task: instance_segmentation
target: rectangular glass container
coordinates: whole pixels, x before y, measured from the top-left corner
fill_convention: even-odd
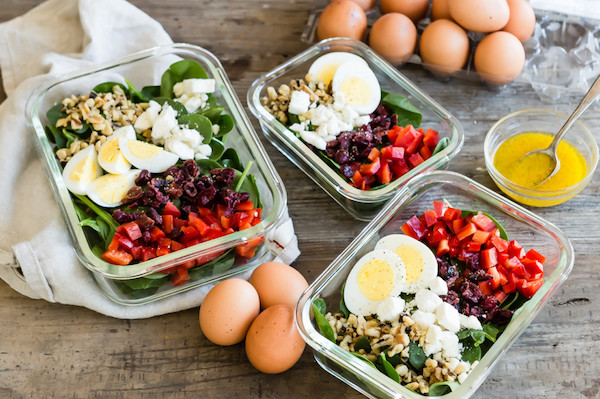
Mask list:
[[[350,39],[335,38],[326,40],[316,44],[254,81],[246,96],[250,110],[258,118],[263,132],[272,144],[354,217],[359,220],[367,221],[372,219],[401,186],[413,177],[427,170],[432,170],[446,167],[449,162],[461,149],[464,139],[463,128],[453,116],[392,66],[363,43]],[[383,187],[367,191],[358,189],[352,186],[335,170],[328,165],[270,113],[260,102],[265,95],[269,86],[277,88],[282,84],[289,84],[291,79],[304,79],[312,63],[323,54],[337,51],[349,52],[362,57],[376,75],[382,90],[406,97],[423,115],[421,127],[437,130],[441,138],[448,137],[450,145],[417,167]]]
[[[370,398],[401,398],[414,399],[424,397],[404,387],[322,336],[311,317],[311,303],[316,298],[323,298],[331,311],[335,312],[339,307],[341,289],[356,261],[373,248],[380,237],[394,233],[401,233],[400,227],[411,217],[433,208],[433,201],[446,199],[454,208],[486,212],[493,216],[506,230],[510,240],[516,239],[524,248],[533,248],[546,257],[544,283],[537,293],[516,312],[506,329],[458,388],[443,397],[449,399],[468,398],[473,394],[489,374],[502,355],[533,320],[543,306],[566,278],[572,269],[574,258],[572,246],[565,236],[557,227],[518,205],[460,174],[444,171],[435,171],[421,174],[405,184],[375,219],[371,221],[349,245],[309,287],[302,296],[296,309],[296,318],[300,333],[314,352],[315,359],[327,371]]]
[[[149,49],[84,70],[74,72],[44,84],[34,92],[28,102],[26,113],[35,146],[49,179],[52,190],[68,230],[78,257],[82,264],[93,273],[98,283],[108,297],[121,304],[132,305],[142,304],[239,274],[273,258],[275,245],[270,245],[269,235],[280,223],[285,212],[286,195],[283,183],[267,155],[222,66],[216,57],[205,49],[190,44],[173,44]],[[45,112],[68,95],[88,93],[98,83],[109,81],[125,83],[125,78],[132,82],[135,87],[160,84],[162,73],[173,63],[182,59],[195,60],[204,68],[210,78],[215,78],[217,103],[225,107],[224,111],[233,118],[235,127],[227,134],[226,148],[235,148],[243,166],[252,161],[250,171],[255,177],[263,207],[262,222],[251,228],[237,232],[140,263],[123,266],[113,265],[94,255],[75,211],[71,195],[65,185],[62,175],[62,169],[55,155],[53,145],[47,138],[44,127],[48,122]],[[145,278],[152,279],[156,274],[202,256],[221,251],[226,251],[260,236],[266,236],[266,241],[247,263],[236,263],[230,267],[217,264],[196,270],[191,280],[183,285],[174,287],[168,280],[155,292],[148,295],[133,294],[122,284],[128,280]],[[140,280],[151,285],[148,281]]]

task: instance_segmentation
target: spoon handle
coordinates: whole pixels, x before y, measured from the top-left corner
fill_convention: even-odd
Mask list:
[[[579,117],[596,99],[600,93],[600,74],[594,82],[588,91],[575,110],[568,119],[554,138],[552,142],[548,148],[552,148],[555,149],[558,144],[563,137],[572,125]]]

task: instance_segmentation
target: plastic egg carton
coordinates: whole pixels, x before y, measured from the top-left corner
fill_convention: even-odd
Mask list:
[[[582,94],[586,92],[594,80],[600,73],[600,4],[594,0],[528,0],[536,12],[536,26],[533,36],[524,43],[526,58],[524,70],[514,82],[530,84],[543,102],[553,102],[562,96]],[[301,37],[302,41],[309,44],[317,41],[316,30],[320,14],[330,1],[321,0],[316,2]],[[473,55],[475,47],[485,34],[469,31],[468,35],[471,46],[471,52],[465,68],[455,76],[461,79],[480,79],[473,67]],[[373,9],[367,12],[368,30],[381,15],[378,2]],[[431,21],[427,16],[416,25],[419,35]],[[406,62],[423,65],[417,46],[416,53]],[[451,81],[451,78],[446,78],[445,81]]]

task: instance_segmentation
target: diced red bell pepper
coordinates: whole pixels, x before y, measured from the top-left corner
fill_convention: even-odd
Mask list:
[[[531,274],[535,274],[544,273],[544,269],[543,266],[541,262],[537,260],[533,260],[527,257],[521,261],[525,268],[527,272]]]
[[[171,243],[171,247],[172,251],[177,251],[186,248],[186,246],[179,242],[174,240],[172,240]]]
[[[491,295],[493,291],[492,289],[489,281],[480,281],[478,284],[481,291],[483,295]]]
[[[198,207],[198,215],[201,217],[208,215],[212,215],[212,211],[209,209],[205,207]]]
[[[509,245],[507,251],[510,257],[516,257],[519,259],[521,259],[525,257],[525,252],[521,245],[520,245],[517,241],[513,240],[509,242]]]
[[[419,240],[418,236],[407,222],[400,227],[402,231],[404,234],[413,238]]]
[[[183,226],[187,226],[188,222],[185,220],[178,218],[174,217],[173,223],[174,227],[180,228]]]
[[[448,255],[452,258],[457,258],[461,250],[461,248],[459,247],[450,246],[450,248],[448,252]]]
[[[207,241],[218,238],[222,237],[225,235],[223,231],[220,229],[214,229],[210,228],[204,236],[203,239],[203,241]]]
[[[360,188],[362,184],[363,180],[363,177],[357,169],[354,173],[353,177],[351,179],[355,187]]]
[[[133,256],[127,252],[119,250],[107,250],[101,255],[104,260],[112,264],[119,265],[127,265],[133,260]]]
[[[446,211],[449,207],[448,207],[447,203],[446,203],[442,201],[433,201],[434,209],[435,214],[438,219],[443,218]]]
[[[188,221],[189,225],[195,229],[200,235],[204,235],[209,229],[211,227],[200,218],[190,215],[188,219]],[[184,233],[185,235],[185,230]]]
[[[424,160],[426,160],[430,158],[432,154],[432,150],[428,147],[427,146],[423,146],[419,151],[419,153]]]
[[[464,249],[473,253],[479,252],[481,249],[481,244],[475,241],[467,241],[465,246]]]
[[[381,166],[379,157],[376,160],[371,163],[367,164],[362,164],[359,168],[361,175],[366,176],[370,176],[374,175],[378,171]]]
[[[456,234],[464,227],[465,221],[464,219],[460,218],[459,219],[455,219],[451,221],[451,228],[453,233]]]
[[[530,298],[534,296],[535,294],[543,284],[543,279],[536,279],[538,280],[527,281],[523,282],[520,291],[522,295],[526,298]]]
[[[494,292],[493,295],[495,297],[499,304],[500,304],[506,299],[507,295],[506,293],[501,290],[498,290]]]
[[[135,246],[134,242],[127,237],[118,233],[115,233],[114,238],[115,236],[119,244],[120,248],[127,248],[125,249],[130,250]]]
[[[491,267],[486,270],[488,274],[492,275],[492,279],[487,281],[491,282],[490,283],[490,287],[494,290],[498,289],[500,286],[500,275],[496,268],[497,267]]]
[[[503,264],[508,271],[513,272],[513,269],[523,266],[521,262],[517,257],[513,256],[514,257],[509,257]]]
[[[498,236],[493,235],[490,239],[491,244],[497,249],[499,253],[503,253],[507,251],[509,243],[505,240],[501,238]]]
[[[415,216],[413,216],[405,223],[407,224],[411,227],[414,233],[415,233],[419,240],[423,237],[424,237],[427,231],[427,229],[425,225]]]
[[[480,230],[478,230],[472,235],[472,240],[481,244],[483,244],[487,243],[491,235],[491,233]]]
[[[163,215],[172,215],[178,218],[181,214],[180,210],[170,201],[166,201],[168,202],[166,203],[163,211]]]
[[[254,205],[253,201],[249,201],[251,200],[240,203],[236,206],[236,210],[239,211],[250,211],[254,209]]]
[[[189,240],[196,238],[201,236],[201,234],[195,227],[191,226],[182,226],[181,229],[186,239]],[[208,229],[208,226],[206,226],[206,229]]]
[[[505,294],[510,294],[515,292],[516,290],[516,284],[513,282],[508,282],[502,286],[502,289]]]
[[[443,222],[438,221],[433,227],[431,231],[430,243],[433,244],[437,243],[441,240],[444,239],[448,239],[449,234]]]
[[[437,247],[436,254],[438,257],[444,255],[448,253],[450,249],[447,239],[443,239],[441,240],[440,240]]]
[[[142,261],[146,261],[154,258],[157,257],[155,248],[149,247],[143,247],[142,252]]]
[[[541,263],[541,264],[545,263],[546,260],[544,256],[543,256],[533,249],[531,249],[525,254],[525,258],[537,261]]]
[[[403,127],[395,125],[389,130],[386,133],[390,142],[390,143],[394,143],[398,136],[404,129]]]
[[[439,141],[439,133],[433,129],[429,129],[425,132],[423,140],[423,144],[428,147],[432,150],[436,147]]]
[[[427,227],[431,227],[432,226],[437,222],[437,218],[434,210],[426,210],[424,213],[425,220]]]
[[[367,157],[371,162],[372,162],[379,158],[381,154],[379,150],[375,147],[373,147]]]
[[[117,235],[118,237],[118,233],[115,233],[112,238],[107,249],[110,250],[118,250],[119,248],[119,241]]]
[[[445,212],[443,218],[443,220],[447,222],[451,221],[455,219],[462,218],[462,215],[460,210],[459,209],[451,208],[449,207]]]
[[[498,264],[497,259],[497,250],[494,248],[490,248],[488,249],[482,250],[480,254],[480,258],[481,264],[484,269],[488,269],[497,265]]]
[[[126,236],[133,241],[134,241],[142,237],[142,233],[140,228],[138,224],[134,221],[126,223],[125,223],[117,227],[116,231],[122,234],[128,235]]]
[[[167,234],[171,233],[173,229],[174,225],[174,216],[169,214],[166,214],[162,216],[163,223],[162,225],[163,231]]]
[[[401,159],[395,159],[392,161],[391,168],[394,173],[394,175],[398,177],[402,176],[410,171],[410,169],[403,158],[399,158]]]
[[[188,273],[188,269],[182,266],[181,266],[177,268],[177,272],[171,276],[171,282],[173,286],[179,286],[183,285],[190,280],[190,277]]]
[[[424,135],[423,133],[419,131],[414,129],[413,125],[408,125],[402,133],[402,134],[398,136],[394,144],[396,146],[405,148],[406,153],[411,154],[415,153],[417,149],[422,142]]]
[[[236,247],[236,253],[240,256],[247,258],[251,258],[255,255],[255,251],[256,251],[255,247],[247,243],[243,244],[241,244]]]
[[[214,252],[208,253],[197,257],[196,260],[197,265],[202,265],[212,261],[216,259],[221,256],[224,252],[225,251],[216,251]]]
[[[496,224],[487,216],[481,212],[476,213],[478,214],[472,216],[472,221],[479,229],[490,232],[497,228]]]
[[[141,260],[143,255],[143,246],[139,245],[132,247],[130,251],[130,252],[133,257],[133,259],[137,260]]]
[[[457,238],[461,241],[473,235],[477,230],[476,226],[472,223],[468,224],[462,228],[460,230],[458,233],[456,233]]]
[[[422,157],[420,153],[417,152],[413,154],[408,158],[408,163],[414,168],[421,164],[425,161],[423,157]]]
[[[151,240],[154,242],[156,242],[161,238],[165,237],[166,235],[163,231],[156,226],[154,226],[148,231],[150,232]]]
[[[219,220],[214,216],[212,214],[208,215],[204,215],[202,218],[207,225],[208,225],[210,229],[215,230],[220,230],[223,228],[222,227]]]
[[[499,253],[497,256],[498,262],[499,264],[504,265],[509,258],[509,257],[508,253]]]

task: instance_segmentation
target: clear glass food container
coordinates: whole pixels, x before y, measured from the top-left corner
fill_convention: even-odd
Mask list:
[[[544,283],[535,295],[517,310],[506,329],[458,388],[442,397],[464,399],[470,397],[484,381],[500,358],[531,322],[572,270],[574,259],[573,249],[567,238],[557,227],[518,205],[460,174],[444,171],[435,171],[421,174],[405,184],[375,219],[371,221],[349,245],[309,287],[301,297],[296,309],[296,318],[300,333],[314,352],[315,359],[327,371],[370,398],[422,398],[423,396],[404,387],[322,336],[311,316],[311,302],[317,298],[324,298],[328,311],[338,312],[341,297],[340,291],[356,261],[366,253],[372,250],[380,237],[393,233],[401,233],[400,227],[411,217],[433,208],[432,201],[445,199],[455,208],[488,212],[505,228],[510,240],[515,239],[525,248],[533,248],[546,257]]]
[[[322,41],[296,56],[254,81],[246,96],[250,110],[259,120],[263,133],[270,141],[279,150],[356,219],[366,221],[371,220],[404,183],[423,171],[444,168],[462,147],[464,139],[463,128],[453,116],[392,66],[363,43],[350,39],[335,38]],[[280,122],[262,105],[261,100],[265,95],[269,86],[277,88],[282,84],[289,84],[291,79],[303,79],[312,63],[323,54],[339,51],[353,53],[363,58],[376,75],[382,90],[404,96],[422,113],[421,127],[437,130],[442,138],[446,137],[450,140],[448,146],[414,169],[381,188],[366,191],[355,188],[351,185]]]
[[[222,66],[216,57],[205,49],[190,44],[173,44],[149,49],[84,70],[77,71],[42,85],[32,95],[27,105],[26,114],[35,145],[49,179],[52,190],[68,230],[79,260],[91,272],[106,295],[115,302],[127,305],[139,305],[170,296],[209,283],[242,273],[275,256],[268,236],[281,222],[285,212],[286,195],[283,183],[267,155]],[[262,222],[248,229],[237,232],[142,262],[125,266],[113,265],[94,255],[76,213],[71,195],[65,185],[62,175],[62,169],[54,153],[54,149],[43,128],[48,122],[46,111],[69,95],[87,93],[97,84],[109,81],[122,82],[128,79],[137,87],[160,84],[162,74],[172,63],[184,59],[197,61],[216,82],[216,93],[217,103],[225,107],[224,112],[233,118],[235,126],[227,136],[225,148],[235,148],[243,166],[252,161],[249,173],[254,174],[263,207]],[[220,263],[190,269],[191,280],[180,286],[173,286],[170,281],[156,282],[163,272],[191,260],[218,252],[231,250],[235,247],[261,236],[267,237],[265,243],[261,245],[254,256],[244,263],[236,261],[233,265]],[[128,289],[134,281],[151,290],[145,291]]]

